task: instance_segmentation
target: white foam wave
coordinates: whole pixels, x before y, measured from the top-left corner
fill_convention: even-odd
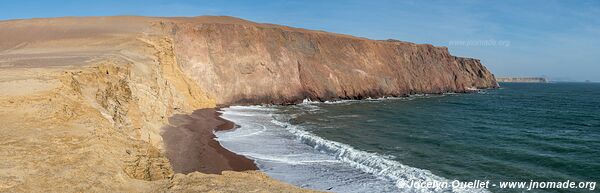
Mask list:
[[[298,154],[282,155],[273,156],[261,154],[254,153],[248,155],[252,157],[252,158],[265,160],[283,163],[294,165],[302,165],[314,163],[321,163],[325,162],[334,163],[338,163],[341,161],[337,160],[326,159],[308,160],[298,160],[298,157],[306,156],[304,155]]]
[[[321,102],[322,101],[313,101],[309,99],[304,99],[302,103],[300,103],[305,105],[308,104],[338,104],[352,102],[361,101],[359,100],[346,99],[342,100],[333,100],[329,101],[329,100]]]
[[[263,128],[259,130],[249,133],[239,134],[226,137],[227,138],[223,137],[217,140],[221,141],[224,141],[238,138],[242,138],[251,136],[260,134],[266,131],[267,131],[267,127],[265,125],[257,124],[254,123],[253,125]],[[227,132],[226,130],[225,132]]]
[[[376,98],[367,97],[367,98],[361,100],[353,99],[334,100],[330,101],[313,101],[310,99],[305,99],[298,105],[305,105],[326,104],[339,104],[343,103],[360,102],[385,101],[383,100],[412,100],[416,98],[428,98],[437,96],[456,95],[460,94],[462,93],[450,92],[443,92],[445,93],[437,94],[414,94],[406,96],[396,96],[398,97],[390,96],[384,96]],[[477,89],[477,93],[486,94],[486,92],[482,89]]]
[[[247,117],[265,116],[271,116],[270,114],[258,113],[244,112],[228,111],[224,111],[220,113],[231,115]]]
[[[384,189],[371,189],[387,192],[401,191],[406,192],[487,192],[487,190],[479,189],[410,189],[404,188],[395,190],[391,182],[395,182],[396,187],[400,188],[402,184],[413,182],[438,181],[450,181],[442,177],[437,176],[426,170],[407,166],[395,161],[392,157],[358,150],[349,145],[324,139],[311,133],[300,126],[287,123],[291,115],[277,113],[277,108],[258,106],[233,106],[223,110],[224,118],[230,119],[243,127],[232,133],[220,133],[218,140],[227,144],[231,147],[238,150],[237,152],[255,159],[265,161],[267,172],[284,180],[290,180],[301,185],[307,182],[317,187],[326,189],[332,182],[339,187],[336,191],[345,192],[361,191],[366,189],[356,188],[362,185],[354,185],[344,184],[348,179],[336,177],[331,179],[345,179],[341,181],[333,181],[323,180],[324,184],[320,184],[321,180],[313,181],[315,172],[326,178],[337,175],[319,172],[343,172],[338,175],[346,175],[348,170],[335,170],[342,167],[352,168],[352,170],[362,174],[353,173],[349,175],[371,175],[383,181],[359,181],[363,183],[376,186]],[[303,111],[321,109],[313,103],[298,105]],[[312,176],[307,178],[297,177],[289,177],[289,170],[300,176]],[[256,150],[252,144],[260,144],[261,150]],[[311,153],[302,149],[307,148],[317,150]],[[256,139],[261,140],[270,140],[263,144],[262,142],[256,143]],[[316,166],[325,170],[310,169]],[[300,171],[296,168],[303,168],[309,172]],[[386,185],[378,184],[385,181]],[[280,165],[290,165],[290,168]],[[355,179],[366,179],[359,177]]]
[[[341,143],[324,139],[309,132],[301,129],[297,126],[275,120],[272,120],[273,123],[285,128],[303,142],[322,152],[335,156],[339,160],[363,171],[367,173],[394,180],[399,188],[404,184],[408,184],[412,181],[420,182],[427,181],[446,181],[450,184],[450,181],[444,178],[435,175],[427,170],[415,168],[401,164],[399,162],[387,159],[383,156],[373,153],[358,150],[348,145]],[[487,192],[486,190],[478,189],[464,189],[454,190],[449,187],[449,189],[407,189],[404,186],[402,190],[410,192],[438,192],[442,191],[463,192]]]
[[[253,105],[249,106],[230,106],[224,109],[239,110],[249,110],[266,111],[275,111],[278,109],[262,105]]]
[[[395,97],[391,96],[386,96],[375,98],[368,97],[364,99],[360,100],[354,99],[345,99],[341,100],[325,101],[322,102],[318,101],[313,101],[309,99],[304,99],[302,103],[298,104],[301,105],[307,105],[328,104],[342,104],[360,102],[376,102],[390,100],[412,100],[416,98],[427,98],[434,95],[426,94],[412,94],[414,95],[404,96]],[[449,93],[444,93],[441,95],[446,95],[457,94],[451,92]]]
[[[232,106],[225,108],[220,111],[219,112],[223,114],[236,116],[249,117],[255,117],[259,116],[266,117],[271,117],[272,115],[271,111],[272,112],[276,111],[277,109],[264,106]]]

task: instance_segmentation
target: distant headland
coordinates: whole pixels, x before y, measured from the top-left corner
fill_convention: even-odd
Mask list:
[[[499,77],[495,79],[499,82],[510,82],[527,83],[548,83],[548,81],[546,78],[540,77]]]

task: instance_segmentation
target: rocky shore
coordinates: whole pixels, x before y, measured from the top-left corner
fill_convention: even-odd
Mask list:
[[[315,100],[352,99],[383,96],[399,96],[417,93],[466,92],[474,88],[498,87],[494,77],[478,60],[451,56],[446,48],[395,41],[378,41],[338,34],[251,22],[229,17],[162,18],[140,17],[87,17],[0,21],[0,122],[0,192],[172,192],[215,191],[302,192],[309,191],[276,181],[257,171],[243,171],[257,169],[252,161],[223,149],[213,138],[212,129],[231,129],[233,124],[218,118],[214,108],[234,104],[295,103],[307,98]]]
[[[498,83],[499,82],[506,82],[523,83],[548,83],[548,81],[546,78],[540,77],[501,77],[497,78]]]

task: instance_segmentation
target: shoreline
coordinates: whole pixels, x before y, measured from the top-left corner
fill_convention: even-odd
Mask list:
[[[219,110],[222,108],[230,107],[230,105],[223,105],[213,108],[198,109],[189,114],[176,114],[169,118],[169,124],[161,127],[161,134],[165,147],[165,153],[175,173],[179,173],[188,174],[196,171],[209,174],[220,174],[224,171],[243,171],[260,170],[254,160],[226,149],[216,138],[215,132],[235,129],[238,126],[233,122],[224,118]],[[308,101],[319,103],[370,100],[366,99],[334,100],[330,101]],[[295,105],[305,103],[307,99],[305,99],[301,102],[290,105]],[[434,95],[444,95],[448,93],[431,93]],[[403,96],[397,98],[407,98],[413,95]],[[389,98],[384,96],[373,100]],[[466,94],[475,92],[462,92]]]
[[[219,112],[214,108],[194,110],[191,114],[181,114],[175,115],[169,118],[169,124],[163,127],[161,132],[164,142],[166,155],[170,162],[174,172],[186,174],[196,171],[211,174],[220,174],[224,171],[239,171],[258,170],[258,168],[253,160],[225,149],[215,138],[214,131],[223,131],[236,128],[234,123],[221,117]]]
[[[245,127],[241,130],[219,134],[219,138],[227,142],[221,144],[235,152],[244,152],[250,155],[259,155],[256,159],[266,174],[278,180],[305,188],[322,191],[347,192],[361,192],[370,191],[359,185],[350,184],[368,184],[367,186],[379,187],[378,191],[389,192],[399,191],[396,185],[399,181],[407,181],[405,174],[410,174],[418,172],[420,176],[425,176],[431,180],[443,181],[445,178],[427,173],[429,170],[408,166],[404,166],[400,163],[365,151],[344,143],[325,139],[287,122],[281,122],[269,116],[261,116],[261,113],[269,114],[273,113],[267,108],[238,106],[225,111],[223,117]],[[250,147],[263,144],[265,148],[255,149]],[[253,135],[261,132],[265,135]],[[269,132],[266,128],[271,128]]]

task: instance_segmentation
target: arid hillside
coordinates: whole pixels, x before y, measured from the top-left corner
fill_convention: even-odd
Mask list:
[[[303,191],[295,187],[272,180],[260,172],[226,172],[222,175],[195,173],[175,174],[165,154],[161,128],[169,123],[169,117],[178,114],[187,114],[196,109],[215,107],[215,101],[181,71],[174,54],[172,37],[155,26],[159,19],[135,17],[100,17],[96,18],[63,18],[4,21],[0,22],[0,123],[0,192],[206,192],[257,191],[261,192],[286,191]]]

